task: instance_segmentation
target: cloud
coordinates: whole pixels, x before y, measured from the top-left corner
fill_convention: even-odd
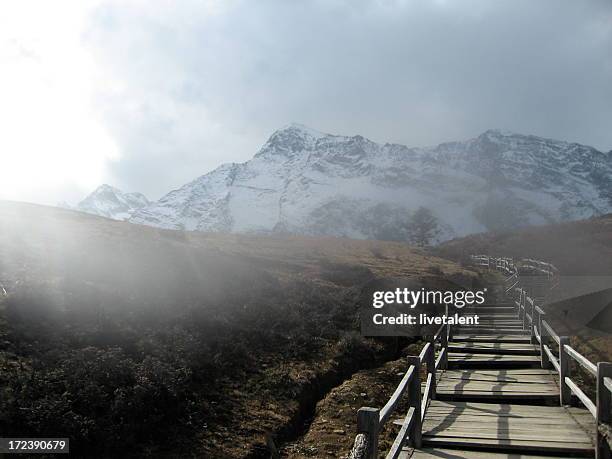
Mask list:
[[[97,120],[89,102],[93,92],[91,77],[93,70],[93,64],[87,51],[80,45],[79,38],[85,18],[93,4],[86,1],[67,1],[60,4],[27,0],[3,2],[0,6],[0,123],[2,130],[0,137],[0,198],[28,200],[54,204],[60,199],[77,196],[103,179],[107,161],[117,158],[118,152],[116,145],[102,123]]]
[[[583,2],[568,0],[466,0],[462,1],[324,0],[289,2],[284,0],[126,1],[102,1],[88,14],[81,38],[95,65],[94,87],[96,114],[118,147],[120,158],[109,164],[109,181],[123,189],[142,191],[153,199],[223,163],[248,160],[274,130],[294,120],[327,132],[365,136],[381,142],[395,142],[416,146],[472,137],[491,127],[586,143],[607,151],[612,147],[612,103],[612,4],[607,0]]]

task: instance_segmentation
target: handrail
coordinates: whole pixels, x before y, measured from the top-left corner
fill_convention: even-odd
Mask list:
[[[448,339],[451,327],[447,324],[443,324],[422,348],[418,356],[408,358],[408,369],[393,393],[382,409],[363,407],[358,410],[358,434],[349,458],[354,459],[360,458],[367,459],[378,458],[378,436],[381,429],[395,411],[403,395],[408,391],[410,408],[403,421],[402,426],[386,458],[391,459],[397,458],[407,440],[415,447],[421,446],[422,422],[428,407],[430,400],[435,398],[436,392],[437,371],[446,369],[448,361]],[[420,369],[423,364],[427,366],[427,376],[424,394],[421,396]],[[440,344],[439,354],[436,359],[436,343]],[[367,441],[363,441],[363,435],[367,436]]]
[[[568,345],[564,345],[564,350],[580,364],[584,368],[593,375],[597,377],[597,366],[589,361],[588,359],[576,351],[575,349]]]
[[[549,347],[550,346],[544,345],[544,349],[550,362],[551,362],[559,374],[561,370],[559,361],[557,359],[554,355]]]
[[[435,367],[437,371],[438,367],[439,369],[442,362],[447,353],[447,348],[443,348],[440,352],[435,362]]]
[[[446,328],[446,327],[443,323],[436,332],[433,338],[434,342],[438,340],[442,333]]]
[[[538,334],[537,326],[535,325],[532,326],[533,333],[539,343],[543,342],[542,341],[542,339],[539,333]]]
[[[584,405],[591,413],[596,419],[597,416],[597,411],[596,406],[584,392],[568,377],[565,377],[564,380],[571,390],[580,400]]]
[[[414,407],[411,407],[408,411],[405,417],[399,432],[389,452],[386,457],[386,459],[397,459],[402,451],[404,443],[413,424],[415,411]]]
[[[559,337],[549,324],[545,321],[542,321],[542,325],[546,330],[551,337],[559,344]]]
[[[419,355],[419,359],[421,362],[422,363],[424,362],[427,355],[430,352],[431,344],[429,341],[422,349]]]
[[[432,385],[432,373],[428,373],[424,392],[423,397],[421,404],[421,420],[423,419],[431,397]]]
[[[411,365],[407,371],[394,392],[389,400],[385,405],[380,411],[379,416],[379,423],[384,424],[391,414],[411,381],[415,371],[415,366]]]

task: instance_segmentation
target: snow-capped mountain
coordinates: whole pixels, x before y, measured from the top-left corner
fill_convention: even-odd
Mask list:
[[[73,208],[80,211],[105,217],[118,220],[126,220],[130,218],[136,210],[142,209],[151,203],[142,193],[125,193],[118,189],[109,185],[103,184],[95,190]]]
[[[509,229],[527,225],[583,218],[612,211],[612,153],[604,153],[583,145],[494,130],[467,141],[446,143],[431,148],[411,148],[396,144],[378,144],[360,136],[347,137],[321,133],[300,125],[293,124],[275,132],[251,160],[240,164],[226,164],[134,212],[131,222],[173,229],[233,232],[284,232],[384,239],[410,240],[419,222],[415,222],[417,209],[423,208],[431,213],[437,221],[437,231],[431,232],[434,241],[488,230]]]

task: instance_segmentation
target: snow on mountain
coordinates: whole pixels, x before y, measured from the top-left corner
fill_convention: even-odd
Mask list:
[[[343,236],[358,238],[410,240],[415,227],[414,214],[421,207],[428,209],[437,220],[438,230],[433,239],[442,240],[482,231],[508,229],[528,225],[584,218],[612,211],[612,154],[600,152],[588,146],[495,130],[490,130],[468,141],[445,143],[431,148],[411,148],[395,144],[378,144],[360,136],[347,137],[321,133],[297,124],[293,124],[275,132],[251,160],[240,164],[226,164],[170,193],[159,200],[137,209],[131,218],[132,222],[173,229],[232,232],[288,232],[302,234]]]
[[[151,203],[142,193],[125,193],[118,189],[109,185],[103,184],[95,190],[73,208],[80,211],[105,217],[117,220],[126,220],[130,218],[135,211],[143,208]]]

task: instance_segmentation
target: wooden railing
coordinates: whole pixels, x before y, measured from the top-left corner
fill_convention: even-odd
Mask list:
[[[559,379],[559,401],[561,406],[572,404],[572,393],[595,418],[597,425],[597,457],[610,457],[612,422],[612,363],[606,362],[601,362],[594,364],[570,345],[569,337],[558,335],[546,319],[546,313],[528,293],[525,289],[516,286],[513,290],[517,317],[523,321],[523,330],[529,330],[532,344],[539,344],[541,364],[542,369],[553,369],[557,372]],[[571,361],[574,361],[588,373],[596,378],[596,401],[591,400],[571,376]],[[531,266],[536,266],[549,276],[558,276],[558,271],[553,265],[531,259],[527,259]]]
[[[540,273],[545,274],[550,278],[556,276],[559,272],[557,268],[553,264],[547,263],[542,261],[529,258],[526,258],[521,260],[520,264],[522,268],[529,269]]]
[[[503,257],[499,258],[491,257],[488,255],[472,255],[470,258],[471,263],[476,266],[482,267],[486,267],[488,270],[493,269],[500,271],[506,275],[504,283],[506,293],[507,293],[516,287],[519,282],[519,272],[514,263],[512,258],[507,258]]]
[[[436,398],[437,371],[446,369],[448,365],[448,339],[450,331],[449,326],[444,324],[430,337],[418,356],[411,356],[407,358],[408,368],[402,379],[386,404],[380,409],[368,407],[363,407],[358,410],[357,419],[357,433],[352,450],[349,455],[349,459],[377,459],[379,455],[378,440],[381,429],[393,414],[407,392],[407,399],[409,408],[404,418],[399,432],[390,450],[386,456],[387,459],[395,459],[399,456],[403,446],[407,444],[416,447],[421,447],[422,422],[431,400]],[[427,372],[424,392],[421,394],[421,369],[425,365]],[[436,348],[440,349],[436,358]]]

